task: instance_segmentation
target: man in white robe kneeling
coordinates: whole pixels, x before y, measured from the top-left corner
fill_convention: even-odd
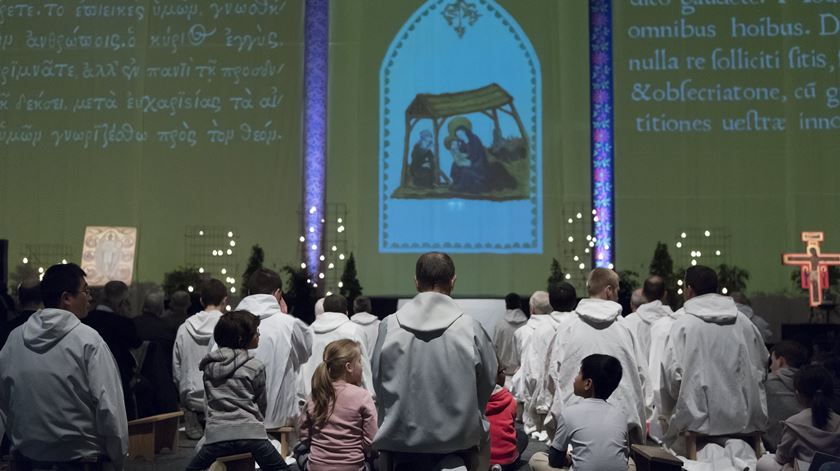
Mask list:
[[[719,295],[717,275],[711,268],[698,265],[687,269],[684,286],[685,304],[672,325],[666,344],[662,362],[661,413],[666,419],[666,443],[679,453],[685,450],[681,435],[688,431],[713,436],[749,433],[766,429],[767,408],[764,384],[769,354],[755,325],[739,311],[731,297]]]

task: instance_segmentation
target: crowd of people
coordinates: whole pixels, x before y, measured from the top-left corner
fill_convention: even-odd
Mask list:
[[[416,296],[383,320],[372,314],[370,299],[360,296],[350,305],[341,294],[320,299],[311,326],[288,314],[278,273],[260,268],[248,278],[246,295],[235,307],[229,306],[223,282],[208,278],[199,289],[200,312],[188,316],[189,293],[173,293],[166,310],[162,293],[149,293],[138,316],[130,318],[129,288],[118,280],[107,284],[93,310],[84,271],[73,263],[51,266],[40,280],[28,280],[18,287],[19,313],[5,322],[0,353],[0,433],[13,458],[41,467],[72,467],[82,459],[97,459],[105,466],[123,469],[128,451],[127,420],[169,410],[183,410],[186,436],[201,440],[187,470],[207,469],[218,457],[249,451],[262,470],[289,469],[266,430],[290,426],[297,467],[310,470],[518,470],[529,436],[545,444],[545,451],[534,453],[529,462],[531,470],[622,471],[636,467],[630,456],[631,444],[657,443],[682,456],[688,451],[687,432],[711,437],[707,450],[732,446],[730,438],[761,432],[767,453],[747,461],[759,470],[799,469],[817,454],[840,455],[840,388],[838,351],[821,344],[812,356],[806,346],[787,340],[765,347],[771,331],[752,310],[746,297],[720,295],[716,271],[699,265],[687,269],[683,283],[685,303],[676,312],[670,308],[664,280],[652,275],[631,298],[632,313],[624,317],[618,300],[619,280],[615,271],[598,267],[589,274],[583,300],[570,283],[559,282],[531,295],[526,312],[517,294],[505,297],[507,312],[490,333],[451,298],[457,277],[451,257],[436,251],[419,256],[415,268]]]

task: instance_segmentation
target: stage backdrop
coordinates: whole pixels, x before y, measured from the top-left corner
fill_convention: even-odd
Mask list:
[[[840,249],[840,193],[838,189],[838,149],[840,145],[840,5],[835,2],[800,1],[731,2],[738,5],[696,5],[702,2],[674,1],[657,2],[614,1],[616,203],[617,267],[646,271],[656,239],[667,242],[678,266],[688,267],[692,262],[715,265],[724,261],[750,270],[750,292],[792,289],[791,268],[780,266],[780,252],[804,250],[799,233],[804,230],[825,230],[824,250]],[[653,3],[666,6],[633,6]]]
[[[355,252],[359,277],[367,292],[375,294],[409,294],[414,291],[412,279],[417,253],[439,249],[453,254],[458,272],[457,292],[466,295],[502,295],[510,291],[528,292],[545,287],[552,256],[562,260],[578,283],[590,265],[586,236],[589,232],[589,184],[588,2],[461,0],[333,2],[331,4],[328,201],[347,205],[348,246]],[[327,230],[335,230],[336,224],[328,220]]]
[[[268,264],[298,263],[300,193],[303,0],[221,1],[186,0],[94,1],[75,0],[56,2],[34,0],[0,5],[0,238],[11,239],[11,260],[20,262],[28,244],[42,259],[31,263],[53,264],[63,257],[79,262],[85,225],[129,226],[138,228],[136,280],[161,282],[164,272],[200,259],[210,259],[218,271],[227,266],[227,274],[215,273],[218,278],[237,277],[245,265],[251,243],[263,244]],[[199,235],[199,226],[221,226],[226,230],[209,230]]]

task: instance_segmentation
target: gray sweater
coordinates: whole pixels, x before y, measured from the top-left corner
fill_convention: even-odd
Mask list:
[[[204,385],[207,403],[207,419],[205,432],[206,444],[232,440],[253,439],[267,439],[264,423],[264,413],[266,405],[265,387],[266,375],[263,363],[249,355],[248,350],[240,349],[221,348],[208,354],[200,363],[200,368],[204,373]]]
[[[783,421],[800,412],[803,408],[796,398],[794,390],[794,377],[798,369],[786,367],[769,374],[765,385],[768,409],[768,429],[764,436],[766,448],[770,451],[775,451],[782,437]]]

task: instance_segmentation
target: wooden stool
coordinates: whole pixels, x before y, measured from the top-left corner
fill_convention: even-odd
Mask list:
[[[683,462],[660,447],[648,446],[634,444],[631,447],[631,456],[636,465],[636,471],[678,471],[682,470]]]
[[[231,455],[218,458],[211,467],[217,469],[222,467],[228,471],[254,471],[255,467],[255,461],[250,453],[241,453],[243,454]]]
[[[759,431],[740,434],[738,433],[713,436],[701,434],[694,432],[688,431],[681,434],[685,437],[686,447],[686,458],[696,461],[698,446],[713,440],[724,439],[740,439],[745,441],[750,444],[753,448],[757,458],[763,454],[763,447],[761,437],[763,433]]]
[[[285,427],[281,427],[269,429],[266,430],[269,436],[279,441],[281,445],[280,455],[285,460],[291,453],[289,442],[289,437],[295,430],[293,427],[287,426]]]
[[[129,440],[129,457],[134,458],[142,457],[145,461],[154,461],[156,455],[164,448],[174,452],[177,448],[179,419],[183,414],[182,410],[138,419],[128,422]]]

